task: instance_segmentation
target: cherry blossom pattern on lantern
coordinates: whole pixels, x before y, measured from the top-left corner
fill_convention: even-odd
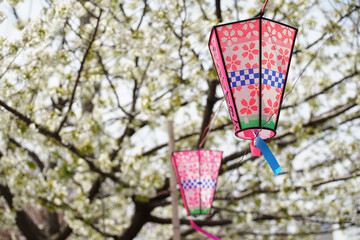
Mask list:
[[[286,67],[283,67],[283,68],[280,66],[278,66],[278,71],[281,73],[286,74],[287,70],[286,71]]]
[[[253,42],[248,45],[244,44],[242,48],[245,52],[242,55],[242,57],[249,57],[249,60],[253,60],[254,59],[254,55],[258,55],[259,54],[259,50],[258,49],[254,49],[255,47],[255,43]]]
[[[192,197],[190,196],[188,200],[189,200],[188,202],[189,206],[198,206],[199,204],[199,197],[197,196]]]
[[[236,91],[241,91],[242,87],[236,87],[232,88],[233,95],[235,92]]]
[[[234,95],[236,91],[241,91],[242,88],[240,87],[235,87],[231,89],[233,90],[232,91],[233,95]]]
[[[203,205],[206,206],[211,206],[212,201],[212,197],[205,196],[201,198],[203,199],[201,200]]]
[[[251,97],[254,97],[255,95],[260,96],[259,85],[260,84],[253,84],[255,85],[250,85],[249,84],[248,89],[252,90],[250,94]]]
[[[289,57],[290,51],[287,49],[283,50],[281,47],[279,50],[279,53],[277,57],[278,60],[281,61],[281,64],[284,65],[288,62],[289,62]]]
[[[208,171],[210,171],[206,168],[201,168],[200,171],[200,175],[201,177],[206,176],[208,175]]]
[[[221,42],[227,43],[225,44],[228,46],[230,46],[236,42],[237,42],[238,38],[236,37],[235,36],[235,31],[230,28],[229,30],[228,26],[229,27],[228,25],[227,28],[228,29],[226,29],[222,32],[224,36],[224,37],[221,38]]]
[[[249,115],[250,114],[252,114],[252,111],[256,111],[258,110],[258,106],[254,105],[256,101],[254,98],[251,98],[249,101],[249,103],[244,99],[241,100],[241,104],[244,106],[240,111],[241,114],[245,114],[245,113]]]
[[[264,20],[263,22],[266,28],[266,31],[264,33],[264,37],[267,38],[269,43],[276,43],[277,40],[282,38],[282,33],[277,31],[277,30],[276,26],[279,24],[275,25],[275,23],[270,21]]]
[[[271,69],[271,65],[275,65],[275,61],[273,60],[274,54],[272,53],[268,54],[268,52],[264,52],[263,56],[264,56],[263,60],[262,61],[262,65],[266,65],[268,69]]]
[[[238,56],[235,54],[234,53],[231,59],[230,56],[228,56],[226,57],[226,61],[229,62],[226,66],[227,70],[231,69],[230,68],[234,71],[238,70],[237,69],[236,65],[240,65],[242,63],[240,62],[242,61],[238,60],[237,59]]]
[[[262,87],[262,91],[266,90],[264,89],[270,90],[271,88],[272,87],[268,85],[264,85],[263,83]]]
[[[190,164],[188,165],[189,169],[189,172],[193,174],[194,174],[198,173],[199,169],[197,165],[198,164]]]
[[[257,20],[253,20],[249,21],[246,21],[246,22],[242,24],[242,28],[236,32],[241,38],[246,32],[246,38],[249,39],[253,36],[259,36],[259,31],[255,30],[257,29],[255,24]]]
[[[211,177],[215,180],[216,180],[219,170],[218,166],[214,164],[212,164],[211,167],[210,171],[211,175]]]
[[[250,63],[246,63],[245,66],[245,67],[249,69],[252,68],[257,68],[260,66],[256,63],[251,66],[251,64]]]
[[[185,169],[183,170],[179,170],[180,179],[187,179],[188,177],[187,171]]]
[[[274,103],[270,100],[272,99],[268,99],[267,101],[268,107],[266,108],[264,108],[264,112],[270,115],[276,114],[277,112],[278,102],[276,101],[274,101]]]
[[[262,96],[261,96],[263,99],[264,95],[265,89],[268,90],[272,89],[271,88],[271,86],[263,84],[262,85]]]
[[[281,28],[283,28],[282,32],[283,36],[283,40],[284,44],[288,44],[292,45],[293,44],[293,40],[294,30],[289,28],[289,27],[281,25],[280,24]]]
[[[268,49],[270,46],[267,45],[269,44],[271,45],[271,48],[269,49],[276,51],[276,49],[277,49],[275,44],[274,43],[267,43],[264,41],[262,41],[262,47],[266,47],[266,45]]]
[[[276,88],[275,91],[277,92],[276,99],[278,101],[279,101],[282,95],[282,89],[278,88]]]

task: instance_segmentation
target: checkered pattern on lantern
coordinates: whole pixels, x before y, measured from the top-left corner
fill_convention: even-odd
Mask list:
[[[263,84],[278,88],[282,89],[285,82],[285,75],[286,74],[275,71],[267,69],[262,69],[262,74]]]
[[[204,189],[214,189],[216,184],[215,180],[209,179],[205,179],[203,180],[202,180],[201,184],[201,188]]]
[[[249,68],[251,69],[247,69],[231,72],[228,73],[229,80],[232,88],[236,87],[249,85],[258,83],[259,73],[259,68]]]
[[[181,180],[181,184],[184,190],[197,189],[201,183],[202,182],[197,182],[197,180],[195,179],[184,179],[186,180]]]

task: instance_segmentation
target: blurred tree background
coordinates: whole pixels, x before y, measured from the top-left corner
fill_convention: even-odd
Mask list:
[[[10,0],[0,3],[3,7],[0,17],[5,25],[12,19],[12,36],[6,34],[0,40],[0,234],[2,239],[118,239],[170,239],[172,235],[168,174],[167,119],[174,119],[176,149],[195,149],[199,144],[200,136],[223,97],[207,45],[211,28],[218,23],[250,18],[258,13],[265,1],[222,0],[67,0],[63,1],[47,0],[33,2],[32,9],[39,8],[40,13],[35,17],[24,17],[24,4],[33,0]],[[360,225],[360,133],[360,24],[360,2],[356,0],[269,0],[265,17],[286,23],[299,29],[277,134],[268,144],[284,170],[275,178],[263,157],[251,157],[248,141],[235,139],[226,107],[222,106],[204,147],[225,151],[211,217],[197,221],[200,226],[224,239],[310,239],[315,235]],[[191,228],[180,200],[181,231],[183,239],[206,239]]]

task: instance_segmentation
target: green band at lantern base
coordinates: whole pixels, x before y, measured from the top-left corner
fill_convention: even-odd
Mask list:
[[[240,117],[241,127],[243,129],[248,128],[265,127],[273,129],[275,128],[275,120],[276,118],[274,117],[269,120],[266,120],[270,117],[267,115],[262,115],[262,117],[261,126],[259,123],[259,115],[248,115],[246,116],[242,116]]]
[[[189,208],[189,214],[192,215],[198,215],[202,214],[206,215],[210,214],[210,208],[206,209],[198,209],[190,210]]]

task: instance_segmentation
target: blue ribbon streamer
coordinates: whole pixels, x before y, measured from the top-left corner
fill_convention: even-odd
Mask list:
[[[255,143],[255,146],[258,147],[264,156],[266,160],[270,166],[275,175],[278,175],[281,171],[282,170],[276,159],[265,142],[259,137],[261,136],[257,136]]]

